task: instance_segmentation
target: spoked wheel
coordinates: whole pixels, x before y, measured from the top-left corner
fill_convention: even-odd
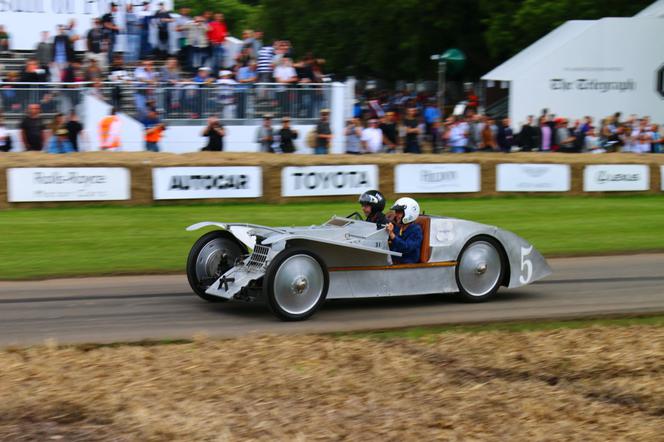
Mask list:
[[[465,302],[481,302],[487,300],[496,294],[502,282],[505,272],[505,265],[497,241],[489,237],[481,236],[473,239],[464,246],[457,261],[456,274],[456,280],[459,290],[459,297]]]
[[[322,259],[310,251],[301,249],[286,249],[274,258],[266,272],[264,291],[268,305],[275,315],[281,319],[287,321],[303,320],[313,315],[326,298],[329,284],[329,278],[326,266]]]
[[[188,256],[187,263],[187,274],[189,283],[194,292],[203,299],[209,302],[219,302],[226,300],[219,297],[206,294],[205,291],[220,277],[234,265],[236,259],[242,255],[243,251],[241,247],[234,241],[226,237],[221,231],[213,231],[204,235],[196,241]]]

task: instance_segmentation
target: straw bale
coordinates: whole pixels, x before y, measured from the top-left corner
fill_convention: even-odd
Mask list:
[[[98,347],[93,346],[13,348],[0,351],[0,390],[6,400],[0,403],[0,440],[46,440],[59,435],[66,440],[294,440],[591,440],[661,440],[661,421],[664,410],[664,379],[660,364],[664,353],[664,328],[643,326],[526,332],[447,333],[418,340],[399,338],[380,340],[318,336],[253,336],[216,342],[199,335],[191,344],[173,345]]]

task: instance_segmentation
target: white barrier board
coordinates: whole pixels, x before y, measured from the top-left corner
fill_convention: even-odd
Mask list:
[[[433,164],[402,164],[394,166],[395,193],[460,193],[479,192],[481,188],[481,176],[480,165],[463,163],[437,163]]]
[[[516,164],[507,163],[503,164],[498,164],[496,168],[496,190],[499,192],[568,192],[571,188],[571,166],[564,164]]]
[[[646,191],[650,189],[649,165],[623,164],[612,164],[610,165],[587,165],[584,169],[584,183],[583,190],[589,192],[620,191]]]
[[[302,196],[359,195],[365,191],[378,188],[378,167],[374,165],[342,165],[338,166],[317,166],[295,167],[283,167],[281,175],[282,186],[281,195],[285,197]]]
[[[262,169],[258,166],[243,166],[241,167],[165,167],[152,169],[153,193],[154,200],[173,199],[237,198],[254,198],[262,196]]]

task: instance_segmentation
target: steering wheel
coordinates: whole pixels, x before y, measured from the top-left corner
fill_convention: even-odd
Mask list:
[[[360,221],[364,220],[363,219],[362,215],[357,212],[354,212],[352,213],[345,218],[355,219]]]

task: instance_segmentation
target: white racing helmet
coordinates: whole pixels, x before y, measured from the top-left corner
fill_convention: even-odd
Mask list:
[[[407,224],[412,222],[416,220],[420,213],[420,208],[418,203],[414,199],[407,197],[402,197],[397,200],[391,208],[393,210],[399,210],[405,212],[401,223]]]

